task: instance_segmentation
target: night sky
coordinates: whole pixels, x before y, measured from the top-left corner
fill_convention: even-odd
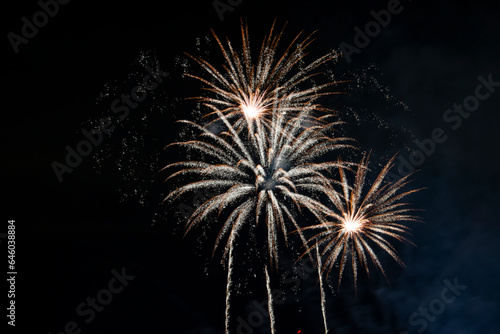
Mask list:
[[[240,45],[240,18],[248,21],[252,45],[257,49],[275,19],[279,28],[287,23],[282,39],[289,41],[303,29],[306,36],[316,30],[314,43],[308,48],[310,61],[336,49],[345,55],[326,67],[337,80],[350,80],[334,88],[346,94],[327,96],[320,102],[338,111],[344,135],[355,138],[360,151],[371,151],[375,168],[400,153],[392,176],[397,178],[414,169],[412,188],[426,188],[410,197],[413,207],[418,208],[425,223],[412,223],[411,241],[418,245],[394,244],[407,268],[402,268],[378,248],[390,285],[372,265],[369,278],[362,272],[356,294],[347,273],[338,293],[334,273],[327,289],[327,315],[330,333],[467,333],[500,333],[500,290],[498,286],[500,246],[498,129],[500,125],[500,12],[492,2],[473,1],[463,5],[450,1],[363,1],[350,3],[333,1],[263,1],[237,0],[156,2],[152,1],[72,1],[47,8],[51,15],[37,15],[42,5],[35,0],[4,3],[2,11],[3,34],[2,91],[4,95],[2,130],[2,234],[7,232],[8,219],[16,220],[16,327],[7,326],[12,333],[31,329],[41,333],[162,333],[209,334],[224,333],[224,318],[226,273],[218,255],[212,259],[213,232],[200,229],[184,237],[185,214],[201,203],[204,195],[169,206],[160,203],[172,188],[160,168],[181,158],[175,150],[164,150],[165,146],[184,137],[179,119],[197,120],[199,107],[186,97],[200,95],[200,84],[182,75],[186,72],[204,74],[184,52],[202,56],[219,65],[221,60],[217,45],[209,41],[210,29]],[[282,269],[272,275],[272,287],[284,293],[285,301],[276,307],[277,333],[324,333],[317,276],[304,264],[294,264],[293,254],[283,251]],[[270,333],[268,319],[260,304],[267,299],[259,255],[250,255],[238,262],[235,300],[232,315],[232,333]],[[121,98],[137,89],[147,74],[158,79],[142,102],[126,104]],[[79,146],[89,154],[69,161],[74,165],[58,176],[53,167],[67,165],[67,152]],[[98,127],[105,130],[98,144],[83,148],[85,133]],[[22,26],[33,22],[33,14],[40,24],[36,31]],[[7,263],[6,238],[1,234],[2,256]],[[393,11],[380,25],[374,16]],[[358,34],[372,28],[367,40]],[[8,302],[4,291],[4,313]]]

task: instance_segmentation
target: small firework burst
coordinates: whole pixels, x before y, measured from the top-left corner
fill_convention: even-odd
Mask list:
[[[308,252],[322,247],[321,256],[326,258],[321,269],[328,276],[336,263],[340,260],[338,286],[340,287],[342,276],[350,256],[355,286],[357,281],[358,273],[358,261],[369,275],[368,259],[387,277],[380,261],[372,247],[372,243],[387,252],[398,264],[405,266],[396,253],[396,249],[388,239],[406,242],[414,244],[405,237],[411,229],[402,222],[415,221],[420,221],[419,217],[411,214],[415,210],[408,207],[408,203],[400,202],[403,198],[421,189],[400,192],[402,188],[408,184],[408,175],[395,182],[384,183],[385,177],[394,164],[395,156],[386,164],[366,193],[363,192],[368,168],[368,157],[364,156],[357,168],[352,187],[350,185],[344,169],[339,169],[342,190],[338,192],[331,192],[329,196],[333,204],[333,209],[327,213],[327,222],[303,228],[303,230],[312,229],[321,231],[309,240],[314,242],[314,246],[309,248]]]

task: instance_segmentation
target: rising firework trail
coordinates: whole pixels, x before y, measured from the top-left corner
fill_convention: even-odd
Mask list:
[[[323,283],[323,279],[321,271],[322,266],[321,257],[318,245],[316,244],[317,265],[319,282],[321,298],[321,305],[325,334],[328,334],[328,327],[326,315],[326,296]]]
[[[266,287],[268,298],[268,307],[270,319],[271,329],[271,334],[275,334],[275,320],[273,304],[274,302],[272,296],[272,295],[269,272],[266,264],[265,266]]]
[[[324,89],[335,83],[330,83],[305,89],[300,88],[320,65],[333,58],[330,54],[302,67],[298,67],[304,56],[304,50],[310,42],[310,36],[299,42],[300,33],[279,57],[276,50],[282,33],[273,36],[274,26],[264,40],[256,65],[252,61],[247,28],[242,24],[243,50],[240,57],[233,49],[229,40],[226,48],[214,33],[226,61],[223,73],[201,58],[193,57],[210,75],[212,81],[193,75],[188,75],[203,82],[212,96],[197,98],[212,111],[206,115],[204,124],[187,121],[180,121],[200,134],[197,138],[168,145],[184,148],[196,158],[173,163],[163,168],[172,171],[168,179],[179,185],[164,200],[170,201],[196,191],[211,190],[215,195],[204,202],[189,217],[186,227],[186,233],[201,224],[209,224],[214,216],[219,217],[219,233],[215,240],[214,253],[225,240],[222,260],[228,262],[228,273],[226,295],[226,334],[230,327],[229,320],[234,251],[237,245],[236,240],[259,228],[263,229],[266,240],[256,240],[266,249],[267,261],[271,268],[278,268],[278,247],[280,238],[288,245],[289,231],[297,230],[301,241],[305,245],[307,241],[296,218],[300,214],[307,212],[318,220],[324,222],[325,212],[330,209],[321,202],[334,191],[331,186],[332,180],[328,178],[330,171],[347,166],[345,162],[326,160],[327,154],[349,146],[349,138],[335,137],[337,125],[342,124],[315,101],[325,93]],[[269,299],[272,332],[275,333],[272,303]],[[266,286],[269,292],[269,268],[265,264]]]

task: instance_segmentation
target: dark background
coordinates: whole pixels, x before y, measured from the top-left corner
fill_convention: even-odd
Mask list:
[[[169,190],[159,169],[177,156],[163,147],[177,139],[180,128],[174,120],[190,117],[195,104],[182,99],[198,92],[199,85],[182,77],[184,52],[203,54],[210,28],[239,42],[239,17],[247,18],[253,40],[259,42],[276,17],[279,26],[288,21],[284,37],[287,41],[303,29],[308,34],[318,29],[315,42],[309,50],[312,60],[339,46],[342,41],[353,45],[354,26],[362,28],[373,19],[369,12],[387,8],[386,1],[339,2],[333,1],[244,1],[220,19],[211,1],[156,2],[152,1],[74,1],[60,6],[58,14],[15,54],[6,36],[9,32],[20,33],[23,15],[29,18],[41,8],[34,0],[3,3],[2,84],[3,88],[2,155],[4,233],[7,219],[17,220],[17,331],[28,328],[44,333],[60,333],[68,321],[77,321],[82,333],[224,333],[225,272],[216,259],[211,261],[205,246],[213,240],[197,239],[196,233],[183,239],[182,224],[176,209],[159,204]],[[426,157],[414,179],[414,186],[428,188],[411,198],[415,207],[423,209],[424,224],[414,224],[411,240],[419,246],[398,245],[398,252],[408,268],[401,268],[388,257],[382,257],[391,285],[375,269],[369,279],[363,276],[356,296],[347,277],[338,296],[327,291],[330,333],[413,333],[422,326],[409,324],[408,316],[440,297],[446,279],[468,287],[433,320],[427,323],[426,333],[500,333],[498,273],[499,240],[498,209],[498,138],[500,89],[491,94],[456,131],[443,121],[444,112],[474,92],[480,75],[500,82],[499,12],[493,2],[402,1],[403,10],[349,62],[342,58],[331,70],[339,78],[359,83],[338,87],[349,94],[323,100],[336,108],[350,125],[345,128],[346,134],[357,139],[362,150],[370,150],[379,164],[397,152],[407,159],[416,147],[412,140],[429,138],[433,128],[443,128],[449,138]],[[85,137],[80,133],[108,114],[110,102],[139,83],[144,74],[144,65],[156,65],[170,74],[124,122],[116,123],[116,130],[60,183],[50,165],[55,161],[64,162],[66,145],[74,146]],[[274,284],[283,288],[289,297],[277,310],[278,333],[323,333],[323,326],[319,306],[319,293],[313,277],[303,281],[297,295],[276,274]],[[78,305],[107,287],[113,271],[123,268],[135,278],[87,325],[75,311]],[[253,300],[265,300],[265,295],[255,280],[247,279],[239,288],[233,319],[248,317]],[[266,322],[253,332],[270,333]],[[210,57],[217,54],[216,45],[210,45]],[[201,52],[196,46],[197,37],[201,42]]]

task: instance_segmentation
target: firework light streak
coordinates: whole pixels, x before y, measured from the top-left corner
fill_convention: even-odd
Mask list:
[[[328,334],[328,328],[326,314],[326,299],[325,292],[323,284],[323,279],[321,271],[322,265],[321,261],[321,257],[318,245],[317,243],[316,245],[317,264],[319,283],[320,287],[321,301],[321,305],[323,320],[324,324],[325,334]]]
[[[228,267],[226,291],[226,300],[225,321],[225,328],[226,332],[229,332],[230,316],[230,302],[231,294],[232,282],[233,262],[234,258],[233,257],[233,247],[231,247],[229,252]]]
[[[268,298],[268,307],[270,319],[271,327],[271,334],[275,334],[275,320],[273,304],[274,302],[272,297],[272,293],[270,283],[270,278],[267,265],[265,265],[266,286]]]
[[[270,264],[278,266],[278,237],[280,233],[288,244],[288,231],[301,229],[294,215],[308,209],[318,219],[322,220],[327,209],[317,198],[318,194],[328,195],[332,190],[329,184],[329,179],[321,172],[336,167],[344,167],[342,162],[322,162],[314,163],[315,158],[333,150],[348,146],[343,138],[333,139],[325,135],[337,122],[313,126],[303,130],[301,118],[275,124],[272,133],[267,135],[262,131],[256,132],[246,144],[222,113],[218,113],[219,118],[228,128],[217,136],[206,128],[191,122],[183,121],[201,132],[200,139],[171,144],[185,147],[202,155],[206,154],[218,162],[212,163],[201,161],[182,161],[170,165],[165,168],[182,168],[170,175],[169,179],[185,176],[193,177],[195,181],[183,185],[173,191],[167,196],[166,200],[175,199],[187,192],[209,189],[214,190],[217,195],[210,198],[198,207],[188,219],[186,233],[201,223],[209,220],[211,213],[227,217],[215,241],[214,253],[227,236],[227,240],[222,259],[229,257],[229,277],[232,270],[232,253],[237,236],[247,223],[257,226],[263,220],[267,229],[267,246]],[[306,242],[305,237],[300,233],[301,242]],[[228,277],[228,288],[232,279]]]

